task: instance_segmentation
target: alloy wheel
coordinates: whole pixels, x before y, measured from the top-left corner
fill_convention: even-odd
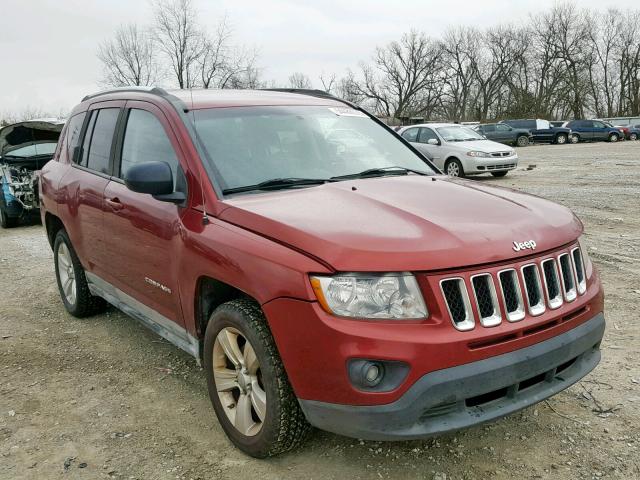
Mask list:
[[[618,140],[618,136],[614,134],[612,134],[611,136],[610,134],[609,140],[610,138],[610,142],[617,142]]]
[[[77,292],[75,273],[70,251],[66,244],[63,241],[59,246],[56,254],[57,256],[57,265],[59,278],[61,287],[67,301],[71,305],[75,305]]]
[[[454,177],[458,177],[460,174],[459,165],[455,162],[450,162],[447,167],[447,171],[446,173],[450,176]]]
[[[630,135],[630,140],[635,141],[636,141],[638,137],[637,138],[637,134],[633,133],[631,134]]]
[[[566,136],[562,135],[559,135],[557,138],[557,143],[560,144],[565,144],[566,142]]]
[[[215,386],[222,406],[230,422],[243,436],[254,436],[261,431],[265,419],[267,408],[267,400],[262,378],[260,367],[254,348],[245,336],[235,328],[225,327],[218,333],[213,348],[213,374]]]

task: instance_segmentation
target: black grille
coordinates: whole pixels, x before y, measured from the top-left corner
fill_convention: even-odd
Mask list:
[[[472,281],[478,305],[481,318],[487,318],[493,316],[495,312],[491,291],[489,285],[490,277],[483,275],[484,276],[474,277]]]
[[[560,288],[555,268],[554,261],[550,260],[545,262],[542,264],[548,293],[549,299],[554,299],[559,296],[560,292]]]
[[[442,281],[442,289],[454,323],[460,323],[466,320],[467,314],[464,301],[459,284],[461,280],[454,279],[449,280]]]
[[[516,288],[517,288],[515,276],[515,271],[509,271],[501,272],[499,276],[504,297],[506,309],[508,313],[513,313],[517,311],[519,307],[519,301]]]
[[[570,260],[568,255],[564,254],[559,259],[561,267],[561,272],[563,279],[564,285],[567,292],[574,289],[574,280]]]
[[[536,268],[534,265],[529,265],[523,268],[523,274],[527,292],[528,300],[530,306],[534,306],[539,304],[541,299],[539,290],[538,286]]]
[[[572,253],[577,275],[578,283],[582,283],[584,280],[584,271],[581,253],[580,249],[575,249]]]

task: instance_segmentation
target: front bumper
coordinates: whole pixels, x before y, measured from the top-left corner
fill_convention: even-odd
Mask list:
[[[517,154],[506,157],[472,158],[466,158],[463,167],[466,174],[495,172],[512,170],[517,168],[519,159]]]
[[[407,440],[427,437],[483,423],[509,414],[541,401],[569,387],[594,369],[600,359],[599,346],[604,333],[605,323],[603,314],[599,313],[589,320],[572,329],[552,338],[518,350],[470,363],[427,373],[416,382],[397,400],[385,405],[361,406],[337,404],[300,399],[301,406],[309,422],[318,428],[347,436],[371,440]]]

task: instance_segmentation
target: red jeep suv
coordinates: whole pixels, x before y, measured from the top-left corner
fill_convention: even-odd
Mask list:
[[[598,365],[604,328],[603,294],[597,273],[581,241],[583,225],[568,209],[524,193],[444,176],[412,146],[370,114],[353,105],[317,91],[167,91],[157,88],[121,88],[88,96],[71,112],[54,157],[41,171],[40,196],[43,221],[54,255],[58,287],[66,310],[78,317],[92,315],[111,303],[195,357],[204,366],[210,397],[219,422],[233,443],[251,456],[266,457],[298,446],[311,425],[343,435],[372,440],[417,439],[489,421],[541,401],[576,382]]]

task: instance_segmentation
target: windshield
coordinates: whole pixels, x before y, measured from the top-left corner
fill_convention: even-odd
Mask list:
[[[26,146],[9,151],[4,155],[7,157],[18,157],[23,158],[41,155],[52,155],[55,151],[57,143],[39,143]]]
[[[441,127],[437,128],[438,132],[443,139],[448,142],[457,142],[468,141],[485,140],[485,138],[475,131],[470,128],[462,126],[449,126],[447,127]]]
[[[194,111],[195,128],[213,166],[220,178],[223,189],[230,189],[282,178],[302,178],[325,179],[358,173],[365,170],[392,167],[402,167],[432,174],[434,172],[425,161],[413,152],[394,134],[386,130],[360,111],[345,107],[309,106],[243,107],[204,109]]]

